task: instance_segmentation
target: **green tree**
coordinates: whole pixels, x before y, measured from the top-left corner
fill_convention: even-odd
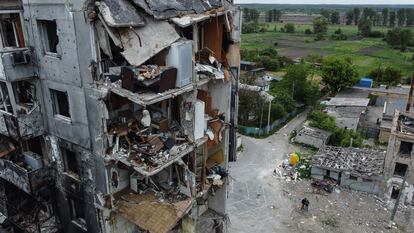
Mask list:
[[[372,24],[370,20],[368,19],[362,19],[359,21],[358,28],[359,32],[365,37],[367,37],[369,36],[371,32]]]
[[[339,91],[339,90],[343,88],[352,86],[358,81],[357,76],[357,72],[354,66],[351,62],[344,59],[334,57],[336,58],[328,58],[324,59],[321,65],[322,77],[322,82],[326,85],[330,92],[335,93]]]
[[[391,27],[395,27],[396,17],[396,13],[395,11],[391,11],[389,14],[389,26]]]
[[[274,17],[273,16],[273,10],[270,10],[266,11],[266,16],[267,22],[272,22]]]
[[[321,9],[320,12],[320,14],[324,17],[328,19],[329,17],[330,19],[331,12],[330,11],[325,9]]]
[[[388,15],[389,11],[388,8],[383,8],[382,11],[381,15],[382,17],[382,24],[383,26],[387,26],[388,24]]]
[[[358,8],[354,8],[353,10],[354,20],[354,24],[357,25],[358,25],[359,20],[360,16],[360,9]]]
[[[316,128],[332,132],[335,131],[336,127],[335,122],[335,118],[327,114],[317,110],[314,110],[310,115],[310,121],[309,125]]]
[[[354,19],[354,11],[352,10],[350,10],[346,12],[346,25],[351,25]]]
[[[313,84],[307,79],[310,73],[309,69],[306,65],[300,64],[302,65],[291,65],[286,68],[286,73],[280,85],[281,85],[287,90],[289,90],[294,100],[298,102],[305,103],[310,105],[314,104],[319,97],[319,91],[318,86]]]
[[[279,10],[275,9],[271,10],[273,11],[273,21],[275,22],[279,22],[281,18],[282,14],[283,13]]]
[[[290,23],[286,24],[284,26],[285,29],[285,32],[290,33],[294,33],[295,31],[295,25]]]
[[[370,77],[372,77],[377,83],[381,84],[385,84],[391,86],[395,86],[399,84],[400,84],[402,76],[401,70],[397,68],[391,67],[387,67],[385,68],[379,68],[374,70],[370,73]]]
[[[386,36],[385,39],[386,41],[390,46],[400,48],[401,51],[405,51],[406,49],[413,37],[412,31],[409,29],[395,28],[393,29],[388,31]]]
[[[406,13],[405,9],[401,9],[403,8],[397,10],[397,18],[398,26],[404,26],[406,19]]]
[[[322,16],[315,18],[313,21],[313,26],[314,32],[317,36],[316,40],[322,39],[326,33],[328,29],[328,22],[327,18],[326,18]]]
[[[340,13],[337,11],[335,11],[331,13],[330,18],[331,24],[340,24]]]
[[[406,23],[407,27],[413,26],[414,24],[414,9],[410,8],[411,9],[406,9],[406,16],[407,20]]]

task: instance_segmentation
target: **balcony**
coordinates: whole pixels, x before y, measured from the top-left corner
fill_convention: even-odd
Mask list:
[[[22,161],[17,163],[4,159],[0,159],[0,177],[5,180],[13,184],[20,189],[28,194],[33,194],[37,192],[41,187],[49,183],[51,179],[51,171],[50,167],[43,167],[40,160],[39,156],[31,152],[24,152]]]
[[[32,77],[36,76],[35,75],[33,63],[31,61],[31,51],[27,48],[15,48],[17,49],[4,50],[0,51],[0,57],[1,55],[0,64],[0,80],[7,81],[11,82],[18,81]]]
[[[26,114],[21,114],[16,116],[11,114],[0,111],[0,134],[10,137],[16,140],[24,140],[42,135],[44,131],[43,121],[41,112],[35,110]]]

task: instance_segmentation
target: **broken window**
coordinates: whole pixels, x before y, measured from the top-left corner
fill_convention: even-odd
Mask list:
[[[86,224],[85,219],[84,202],[78,199],[68,197],[68,201],[69,199],[69,203],[71,218],[74,222],[75,221],[83,226]]]
[[[72,151],[68,149],[64,148],[62,152],[63,156],[64,165],[65,171],[77,177],[79,176],[79,168],[77,160],[77,156],[76,152]]]
[[[411,154],[413,147],[413,143],[409,142],[401,141],[400,148],[399,150],[400,154],[405,155],[411,155]]]
[[[60,91],[51,89],[50,88],[52,100],[54,111],[54,115],[58,115],[68,118],[72,117],[70,115],[69,103],[68,96],[67,92]]]
[[[17,105],[19,105],[19,111],[23,111],[26,113],[28,112],[35,107],[36,103],[36,96],[35,85],[30,82],[26,81],[21,81],[13,83],[13,88],[16,101]]]
[[[351,175],[350,175],[349,178],[351,180],[355,180],[356,182],[357,178],[358,177]]]
[[[44,52],[47,54],[48,53],[56,54],[57,52],[57,46],[59,42],[59,38],[57,34],[57,25],[55,20],[38,20],[39,29],[41,34],[43,44],[44,48]]]
[[[12,13],[8,14],[0,14],[0,30],[2,45],[3,48],[10,48],[23,47],[25,46],[23,32],[19,13]]]
[[[397,199],[399,194],[400,190],[398,187],[394,186],[393,186],[391,194],[391,198],[393,199]]]
[[[394,174],[395,175],[399,176],[404,177],[408,168],[408,165],[400,163],[396,163],[395,165]]]
[[[2,82],[0,82],[0,110],[10,113],[14,112],[13,111],[12,104],[11,106],[10,98],[6,83]]]

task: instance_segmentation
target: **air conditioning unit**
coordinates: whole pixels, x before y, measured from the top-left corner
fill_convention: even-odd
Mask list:
[[[30,62],[31,55],[29,51],[25,50],[27,51],[17,51],[12,53],[13,62],[13,66],[14,65],[26,64]]]

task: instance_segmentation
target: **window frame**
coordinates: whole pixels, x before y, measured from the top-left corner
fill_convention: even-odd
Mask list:
[[[58,27],[57,20],[55,19],[37,19],[37,24],[41,41],[43,53],[46,57],[47,56],[58,58],[62,58],[59,52],[58,47],[60,40],[58,33]],[[51,51],[50,44],[50,40],[48,31],[46,25],[48,22],[52,22],[55,24],[56,28],[57,43],[56,46],[56,52]]]
[[[53,115],[55,118],[63,120],[67,122],[71,123],[72,119],[72,117],[70,105],[70,100],[69,95],[67,91],[62,91],[57,89],[49,88],[50,93],[52,102],[53,111]],[[61,111],[61,107],[59,105],[59,100],[58,95],[57,97],[58,92],[64,93],[66,98],[68,107],[67,108],[68,116],[63,115]]]

